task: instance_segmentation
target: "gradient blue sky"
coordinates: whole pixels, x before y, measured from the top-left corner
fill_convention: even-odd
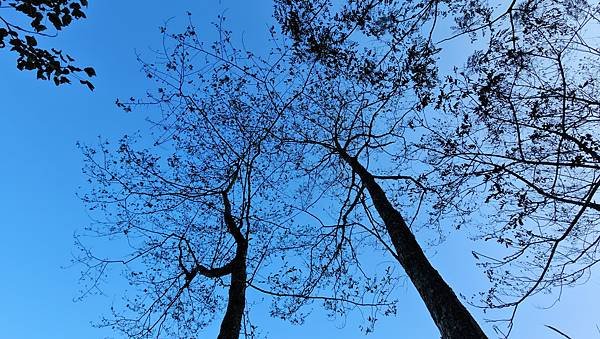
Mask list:
[[[97,71],[96,91],[91,93],[82,86],[55,87],[50,83],[35,81],[33,73],[18,72],[14,66],[14,57],[4,50],[0,51],[0,94],[0,202],[0,339],[67,339],[121,337],[108,329],[94,329],[89,323],[108,311],[110,304],[119,295],[96,296],[77,303],[72,301],[78,294],[79,268],[69,268],[75,230],[84,226],[90,221],[75,193],[84,182],[81,156],[75,142],[94,143],[99,135],[112,139],[145,127],[144,112],[127,114],[115,108],[114,102],[117,97],[125,98],[142,93],[150,85],[139,71],[134,49],[143,54],[160,45],[158,26],[173,16],[173,25],[184,22],[187,9],[193,13],[195,23],[207,33],[201,37],[211,41],[213,36],[209,23],[225,11],[229,26],[239,38],[242,31],[248,47],[259,51],[266,42],[267,27],[272,23],[270,1],[128,1],[91,1],[87,12],[89,19],[74,24],[51,43],[71,52],[81,65],[94,65]],[[562,301],[550,310],[541,309],[550,303],[546,297],[535,297],[519,312],[513,338],[559,338],[543,325],[552,324],[577,339],[600,338],[598,309],[600,280],[595,276],[582,287],[563,291]],[[471,244],[462,240],[465,234],[455,234],[441,247],[428,253],[434,264],[456,291],[468,295],[486,287],[483,275],[475,266],[470,252]],[[359,314],[345,323],[327,320],[317,307],[304,326],[295,326],[269,318],[266,305],[258,305],[252,319],[271,338],[363,338],[356,323]],[[370,338],[438,338],[437,331],[412,286],[407,281],[402,290],[398,316],[382,320]],[[210,328],[198,338],[214,338],[215,328]],[[477,319],[483,319],[483,315],[475,311]],[[490,327],[482,322],[492,338]]]

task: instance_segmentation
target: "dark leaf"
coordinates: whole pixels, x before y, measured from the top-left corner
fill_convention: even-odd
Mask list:
[[[92,92],[95,88],[94,86],[90,81],[86,80],[80,80],[80,83],[86,85]]]
[[[96,76],[96,72],[95,72],[94,68],[90,67],[87,67],[83,69],[86,74],[90,77]]]
[[[27,44],[33,47],[37,46],[37,40],[32,36],[26,35],[28,36],[25,36]]]

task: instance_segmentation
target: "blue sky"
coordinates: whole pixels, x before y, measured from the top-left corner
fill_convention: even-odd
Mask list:
[[[13,56],[0,50],[0,69],[2,73],[0,116],[0,226],[3,231],[0,241],[0,262],[2,269],[0,284],[0,338],[15,339],[53,338],[60,339],[120,337],[109,330],[92,328],[89,323],[107,311],[116,295],[91,297],[77,304],[79,269],[69,267],[73,244],[73,232],[90,222],[83,206],[76,196],[79,186],[83,185],[82,158],[75,142],[94,143],[99,135],[112,139],[145,127],[144,117],[147,112],[125,113],[115,108],[114,99],[138,95],[153,85],[145,79],[135,58],[135,50],[143,54],[160,45],[161,37],[157,28],[172,16],[174,26],[185,21],[187,9],[193,13],[195,23],[206,30],[205,41],[213,38],[209,23],[222,13],[228,18],[228,26],[239,37],[242,31],[248,47],[259,51],[266,44],[267,28],[271,23],[271,1],[208,1],[204,2],[180,1],[123,1],[90,1],[88,19],[74,24],[51,43],[71,52],[80,64],[94,66],[98,74],[94,82],[97,89],[92,94],[82,86],[65,86],[57,88],[51,83],[36,81],[32,73],[19,72],[15,69]],[[559,338],[543,326],[553,325],[575,338],[600,338],[600,333],[597,329],[600,280],[593,276],[584,286],[564,291],[561,302],[550,310],[541,309],[551,303],[546,297],[535,297],[518,314],[513,338]],[[428,253],[435,265],[456,291],[468,295],[486,287],[483,275],[475,266],[470,252],[471,244],[461,240],[466,234],[455,234],[441,247]],[[362,338],[354,319],[346,323],[327,321],[316,305],[305,326],[300,327],[270,319],[265,305],[258,305],[252,319],[272,338]],[[437,338],[437,330],[408,280],[402,288],[398,316],[382,320],[370,338]],[[214,337],[215,329],[211,328],[198,337]],[[483,324],[491,337],[490,327]],[[475,311],[478,320],[484,317]]]

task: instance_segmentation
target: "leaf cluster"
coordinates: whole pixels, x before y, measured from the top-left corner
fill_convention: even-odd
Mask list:
[[[70,0],[46,0],[32,1],[21,0],[17,1],[6,1],[0,2],[0,49],[6,48],[17,54],[16,67],[20,70],[35,71],[37,79],[53,81],[56,86],[71,83],[74,77],[82,84],[93,90],[95,86],[88,80],[97,74],[91,66],[82,68],[73,64],[74,60],[71,56],[56,48],[45,48],[38,46],[38,40],[51,38],[75,21],[86,17],[84,10],[88,4],[87,0],[74,1]],[[51,26],[56,33],[47,33],[52,30],[47,26]]]

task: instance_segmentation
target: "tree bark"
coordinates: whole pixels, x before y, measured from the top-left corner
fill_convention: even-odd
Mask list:
[[[351,157],[345,150],[338,150],[342,160],[346,162],[359,177],[367,190],[379,215],[384,223],[392,243],[397,253],[399,262],[404,269],[419,293],[440,332],[443,339],[478,339],[487,338],[475,320],[441,276],[432,266],[400,213],[391,203],[383,190],[375,180],[373,176],[355,157]]]
[[[228,187],[222,194],[224,205],[224,220],[227,227],[228,231],[233,237],[236,243],[236,255],[232,261],[231,278],[228,294],[228,305],[223,320],[222,320],[218,339],[238,339],[240,334],[242,321],[245,307],[245,297],[247,278],[247,264],[246,264],[248,245],[248,240],[242,233],[235,220],[231,212],[231,205],[228,197],[228,193],[236,180],[238,173],[236,171]]]
[[[228,303],[226,311],[220,327],[220,331],[217,338],[220,339],[238,339],[240,334],[243,315],[245,307],[245,298],[247,274],[246,269],[246,260],[247,244],[237,244],[237,251],[235,260],[231,274],[231,282],[228,294]]]

